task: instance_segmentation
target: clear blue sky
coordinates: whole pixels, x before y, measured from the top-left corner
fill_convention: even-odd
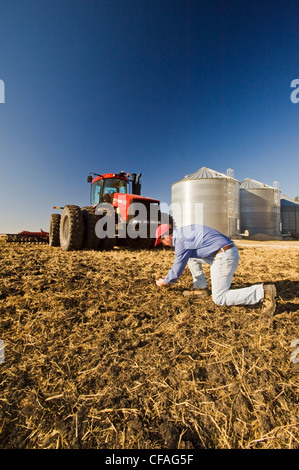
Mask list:
[[[232,167],[239,182],[248,177],[271,185],[276,180],[280,181],[281,192],[291,197],[299,196],[299,105],[291,102],[291,81],[299,78],[299,2],[284,0],[84,0],[0,0],[0,78],[5,84],[5,103],[0,103],[0,233],[13,233],[23,230],[48,230],[53,205],[77,204],[81,206],[89,204],[89,186],[85,179],[90,171],[100,173],[121,171],[142,173],[143,194],[171,204],[171,184],[204,166],[223,172]]]

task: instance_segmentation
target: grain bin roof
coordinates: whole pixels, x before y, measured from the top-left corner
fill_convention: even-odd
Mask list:
[[[273,187],[255,180],[249,178],[245,178],[241,183],[240,188],[243,189],[278,189]]]
[[[292,199],[286,195],[282,195],[281,198],[281,205],[284,206],[297,206],[299,205],[299,201],[296,201]]]
[[[235,179],[230,176],[228,176],[224,174],[213,170],[206,167],[203,167],[191,174],[187,175],[181,180],[180,181],[194,180],[201,179],[209,179],[213,178],[224,179]]]

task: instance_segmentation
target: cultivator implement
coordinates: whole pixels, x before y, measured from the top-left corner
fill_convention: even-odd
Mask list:
[[[23,243],[42,244],[48,244],[49,240],[49,233],[42,230],[39,232],[35,232],[23,231],[19,233],[15,234],[6,234],[6,242],[11,243],[17,243],[19,244]]]

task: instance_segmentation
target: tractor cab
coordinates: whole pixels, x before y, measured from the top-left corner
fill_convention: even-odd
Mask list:
[[[126,194],[130,193],[130,181],[132,184],[131,194],[140,194],[140,185],[139,181],[141,174],[138,175],[134,174],[131,175],[131,180],[129,180],[129,174],[124,172],[120,172],[119,174],[106,174],[102,175],[94,174],[88,176],[87,180],[91,185],[91,205],[95,205],[103,203],[112,203],[113,197],[116,193],[121,194]]]

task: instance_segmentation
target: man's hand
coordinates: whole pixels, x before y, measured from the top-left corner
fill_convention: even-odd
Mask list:
[[[157,286],[162,287],[162,286],[166,286],[167,285],[164,280],[163,278],[156,280],[156,282]]]

